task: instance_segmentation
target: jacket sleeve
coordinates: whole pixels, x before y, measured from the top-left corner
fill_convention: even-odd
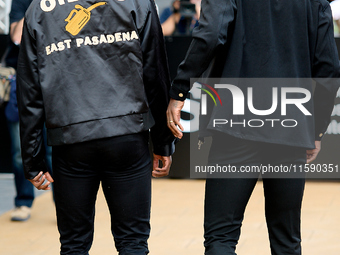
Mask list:
[[[236,8],[236,4],[234,0],[203,0],[201,4],[202,5],[199,23],[199,26],[194,29],[192,37],[193,38],[184,60],[179,66],[177,73],[177,75],[174,80],[170,92],[170,97],[179,100],[183,101],[185,100],[190,89],[190,78],[195,78],[200,77],[207,68],[214,57],[217,47],[226,43],[228,30],[235,17]]]
[[[340,70],[338,54],[334,38],[333,23],[331,10],[328,3],[327,6],[319,8],[318,26],[316,44],[312,70],[312,75],[316,82],[316,85],[314,93],[314,107],[315,129],[315,140],[321,140],[330,122],[330,117],[334,106],[335,96],[340,84],[339,83]]]
[[[42,94],[39,82],[39,77],[37,65],[37,51],[34,37],[29,32],[26,21],[24,23],[22,38],[18,62],[17,75],[17,92],[18,106],[20,121],[20,129],[22,157],[25,174],[26,179],[33,179],[40,171],[47,172],[47,167],[44,160],[45,150],[44,152],[43,139],[44,111]]]
[[[150,0],[150,8],[144,25],[140,33],[141,47],[143,54],[143,79],[147,98],[153,119],[155,120],[155,124],[151,129],[151,138],[153,145],[155,155],[168,156],[174,153],[174,137],[171,132],[167,127],[166,112],[169,101],[170,77],[168,67],[164,40],[160,24],[155,5],[153,0]]]

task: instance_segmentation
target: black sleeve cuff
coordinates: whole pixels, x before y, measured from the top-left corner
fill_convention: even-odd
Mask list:
[[[153,146],[153,150],[154,154],[162,156],[171,156],[175,151],[175,145],[173,141],[171,144],[161,146],[159,145],[155,145]]]
[[[33,179],[34,178],[42,171],[44,173],[48,172],[48,168],[44,159],[43,161],[41,161],[37,164],[36,165],[31,167],[25,166],[24,165],[24,170],[25,178],[29,180]]]
[[[188,92],[182,91],[178,89],[174,88],[176,87],[171,87],[170,91],[169,92],[169,96],[174,99],[176,100],[183,101],[187,98],[187,96]]]
[[[318,132],[320,133],[316,133],[315,136],[315,141],[321,141],[325,133],[326,132]]]

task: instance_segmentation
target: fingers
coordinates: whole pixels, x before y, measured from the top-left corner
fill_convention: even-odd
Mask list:
[[[166,113],[167,115],[167,125],[169,129],[170,129],[174,136],[181,139],[183,137],[183,133],[180,131],[184,131],[184,129],[180,122],[180,117],[181,111],[184,105],[184,102],[172,99],[171,99]]]
[[[163,157],[163,167],[161,168],[169,169],[170,169],[170,168],[172,161],[171,156],[167,157]]]
[[[154,154],[153,168],[152,175],[154,177],[163,177],[168,175],[170,170],[171,163],[172,161],[171,156],[162,156],[156,155]],[[162,167],[159,167],[159,160],[163,161],[162,162]]]
[[[157,169],[158,167],[159,169],[159,161],[160,159],[161,161],[160,156],[153,154],[153,170]]]
[[[313,161],[316,159],[318,153],[314,150],[309,150],[311,151],[307,151],[307,164],[311,163]]]
[[[308,164],[314,161],[316,158],[315,156],[310,156],[312,157],[307,157],[307,159],[306,163]]]
[[[315,160],[317,156],[321,149],[321,141],[315,141],[315,149],[309,150],[306,151],[307,159],[307,163],[310,163]]]
[[[49,181],[46,181],[46,183],[41,185],[41,186],[37,188],[40,190],[48,190],[52,189],[49,187],[50,183]]]
[[[158,157],[154,157],[153,167],[152,176],[157,178],[167,176],[169,173],[169,168],[165,168],[164,166],[164,162],[162,168],[159,167],[159,160],[162,160],[160,161],[165,162]]]
[[[308,164],[315,160],[318,154],[319,150],[315,149],[313,150],[307,150],[306,152],[307,158],[307,162],[306,160],[307,164]]]
[[[54,180],[48,171],[47,173],[46,171],[45,175],[46,179],[51,183],[55,181]]]
[[[174,130],[174,131],[177,135],[176,137],[180,138],[180,140],[183,136],[183,133],[181,133],[185,130],[184,129],[180,122],[180,113],[179,115],[176,120],[176,117],[174,117],[172,124],[169,120],[169,122],[171,126]]]
[[[159,178],[167,176],[169,173],[165,171],[154,170],[152,173],[152,176],[156,178]]]
[[[182,125],[178,122],[180,121],[176,121],[175,122],[174,117],[171,117],[167,118],[171,120],[169,120],[167,125],[170,130],[174,136],[180,139],[183,137],[183,133],[177,128],[179,127],[183,132],[183,128]]]
[[[53,180],[49,173],[47,173],[43,174],[42,170],[36,177],[30,180],[29,181],[39,190],[50,190],[51,188],[49,186],[51,182],[51,179],[53,182]],[[46,174],[48,174],[50,180],[47,180],[45,183],[46,178]]]

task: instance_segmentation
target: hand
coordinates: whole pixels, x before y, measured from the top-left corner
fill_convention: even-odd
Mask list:
[[[152,176],[155,177],[163,177],[168,175],[170,170],[170,165],[171,167],[172,160],[171,156],[162,156],[154,154],[153,155],[153,167]],[[162,161],[162,168],[159,167],[159,160]]]
[[[15,45],[20,45],[21,41],[23,26],[24,22],[24,18],[23,17],[20,21],[14,22],[10,25],[10,37],[12,41]]]
[[[315,149],[309,150],[306,151],[307,159],[307,163],[310,163],[315,160],[317,156],[321,149],[321,141],[315,141]]]
[[[182,125],[180,123],[180,114],[182,109],[184,105],[184,101],[174,100],[176,99],[170,99],[170,100],[166,114],[167,114],[167,124],[174,136],[180,139],[183,137],[183,133],[181,131],[185,130],[184,129]],[[180,130],[178,128],[179,126]]]
[[[48,186],[54,181],[49,172],[46,172],[44,175],[42,171],[36,176],[36,177],[30,180],[29,181],[39,190],[49,190],[52,189]],[[46,180],[47,180],[45,184],[44,181]]]

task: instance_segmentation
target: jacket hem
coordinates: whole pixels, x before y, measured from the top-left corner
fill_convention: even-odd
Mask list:
[[[247,134],[242,134],[237,132],[233,132],[229,130],[221,129],[215,129],[213,130],[218,131],[241,139],[253,141],[267,143],[284,145],[289,146],[302,148],[307,149],[314,149],[315,147],[314,141],[309,143],[307,142],[298,142],[293,140],[285,139],[281,139],[273,138],[267,139],[263,137],[258,136],[254,136]],[[200,137],[206,137],[206,135],[204,135]],[[211,131],[212,129],[207,128]]]
[[[53,146],[83,142],[92,140],[137,133],[147,130],[151,127],[144,126],[143,114],[132,114],[128,115],[103,119],[99,119],[73,124],[66,126],[58,128],[47,128],[47,135],[48,145]]]

